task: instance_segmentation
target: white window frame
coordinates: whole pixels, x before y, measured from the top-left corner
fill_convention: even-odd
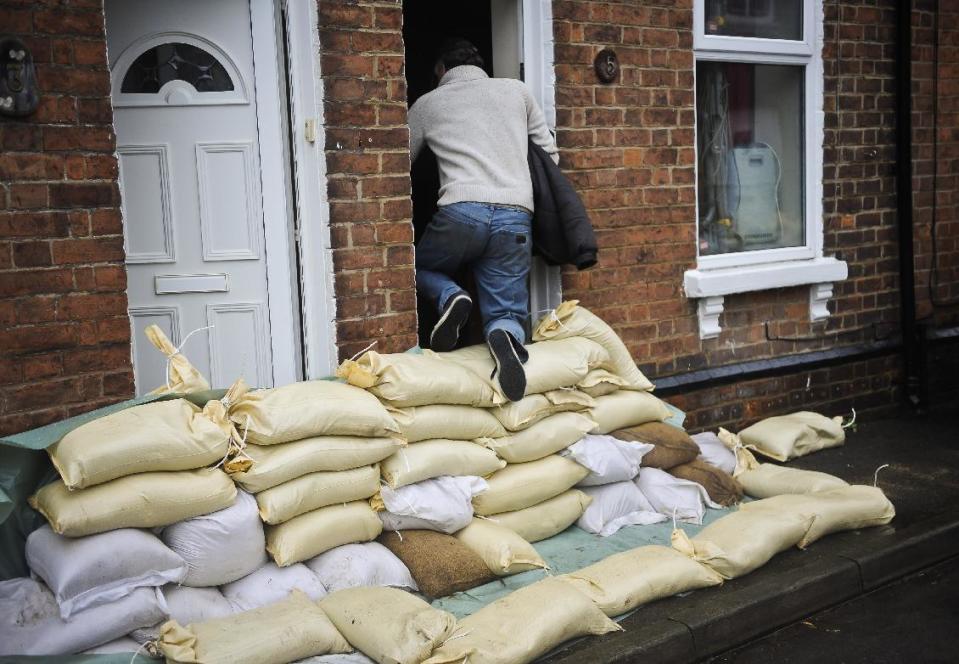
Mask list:
[[[705,0],[694,0],[693,27],[694,62],[728,62],[801,66],[805,67],[804,86],[804,242],[803,246],[746,251],[706,256],[699,255],[698,226],[700,217],[698,195],[696,205],[697,239],[697,267],[684,274],[684,286],[688,298],[699,298],[700,337],[704,339],[718,336],[721,330],[719,320],[723,307],[723,297],[730,294],[810,284],[810,318],[815,321],[829,316],[825,305],[832,292],[831,283],[846,278],[848,274],[846,263],[823,255],[823,205],[824,73],[822,56],[823,24],[822,0],[803,0],[803,40],[768,39],[710,35],[705,33]],[[697,153],[697,188],[699,162]]]

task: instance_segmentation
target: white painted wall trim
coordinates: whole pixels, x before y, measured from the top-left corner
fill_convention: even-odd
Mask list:
[[[711,270],[687,270],[684,275],[684,287],[687,297],[693,298],[720,296],[819,283],[841,281],[848,277],[848,269],[846,263],[831,257],[825,257],[806,261],[797,261]]]

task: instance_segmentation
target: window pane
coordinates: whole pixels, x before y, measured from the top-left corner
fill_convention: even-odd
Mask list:
[[[792,40],[802,41],[803,0],[700,0],[705,2],[705,35],[713,35]]]
[[[166,43],[152,48],[141,54],[132,64],[124,76],[121,86],[121,93],[157,93],[169,80],[182,80],[191,84],[200,92],[211,92],[232,91],[234,86],[225,68],[213,55],[197,47],[182,43]]]
[[[804,245],[804,119],[803,66],[793,66],[716,62],[697,62],[697,140],[700,255],[707,255]]]

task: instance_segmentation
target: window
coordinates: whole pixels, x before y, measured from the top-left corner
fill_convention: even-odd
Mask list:
[[[153,47],[141,54],[131,65],[123,79],[121,93],[156,93],[170,80],[180,80],[189,83],[199,92],[213,92],[232,91],[234,87],[229,75],[224,67],[214,56],[202,49],[192,45],[183,43],[165,43]]]

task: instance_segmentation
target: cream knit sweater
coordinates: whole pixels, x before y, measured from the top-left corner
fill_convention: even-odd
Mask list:
[[[527,158],[529,136],[558,163],[558,152],[542,111],[523,82],[515,79],[490,78],[480,67],[461,65],[446,72],[436,89],[420,97],[409,111],[412,159],[417,158],[425,143],[437,156],[440,179],[439,206],[468,201],[520,206],[533,210],[533,195]]]

